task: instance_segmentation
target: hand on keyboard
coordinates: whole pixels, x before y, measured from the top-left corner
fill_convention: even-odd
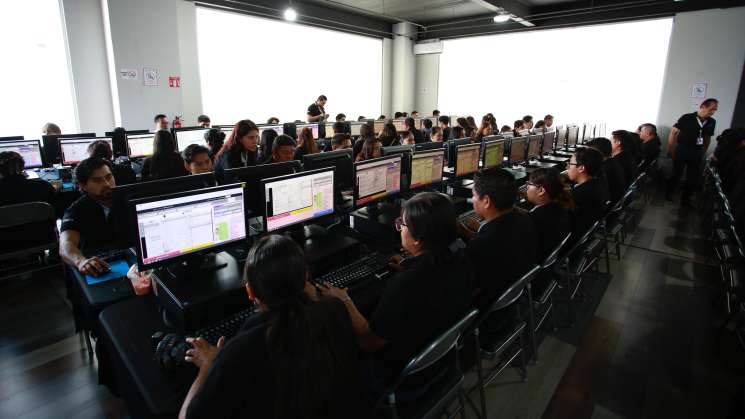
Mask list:
[[[349,301],[352,299],[348,295],[347,288],[341,289],[327,283],[323,283],[318,285],[319,289],[324,296],[333,298],[337,298],[343,302]]]
[[[401,255],[393,255],[390,259],[388,266],[393,270],[397,272],[401,272],[404,268],[401,264],[405,258]]]
[[[186,342],[192,345],[192,349],[187,349],[185,356],[185,360],[195,365],[201,370],[205,371],[209,369],[217,355],[224,345],[225,341],[225,337],[220,337],[216,346],[211,345],[208,341],[200,337],[195,338],[187,338]]]

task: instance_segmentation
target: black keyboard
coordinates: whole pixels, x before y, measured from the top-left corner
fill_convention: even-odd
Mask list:
[[[338,288],[347,288],[351,291],[368,285],[375,281],[380,280],[386,277],[391,273],[388,267],[389,257],[380,253],[375,252],[356,260],[351,263],[332,271],[318,277],[313,281],[317,284],[327,283]]]
[[[254,314],[254,309],[248,309],[241,311],[214,324],[197,331],[189,335],[196,337],[202,337],[213,345],[216,345],[220,337],[224,336],[226,341],[234,337],[246,322],[246,320]]]

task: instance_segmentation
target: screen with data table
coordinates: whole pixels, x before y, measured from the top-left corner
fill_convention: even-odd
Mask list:
[[[209,131],[209,128],[189,128],[185,129],[176,129],[175,133],[178,149],[178,150],[182,152],[190,145],[195,144],[205,146],[207,145],[205,138],[205,133]]]
[[[0,152],[11,151],[18,153],[23,158],[26,168],[38,168],[43,166],[41,150],[40,140],[25,140],[21,141],[16,141],[0,142]]]
[[[129,157],[134,158],[147,157],[153,155],[154,134],[150,133],[151,134],[133,135],[127,135],[127,142],[129,150]]]
[[[281,177],[263,180],[264,201],[266,206],[265,219],[267,232],[271,232],[297,224],[333,214],[334,210],[334,168],[325,168]]]
[[[93,142],[101,140],[106,141],[112,149],[112,139],[107,137],[103,137],[101,138],[69,139],[61,139],[59,140],[63,164],[67,165],[76,164],[88,158],[88,146]]]
[[[441,182],[443,173],[444,163],[444,149],[431,151],[414,153],[411,160],[411,174],[410,189],[414,189],[427,186],[432,184]]]
[[[374,201],[393,195],[400,192],[401,164],[401,155],[394,155],[363,162],[359,162],[355,164],[355,194],[354,199],[356,207],[362,206]]]
[[[483,154],[482,161],[483,159],[482,166],[483,169],[488,169],[501,166],[503,162],[505,141],[503,140],[484,141],[484,144],[482,154]]]
[[[466,176],[478,171],[480,150],[482,144],[464,144],[456,147],[456,152],[455,171],[456,177]]]

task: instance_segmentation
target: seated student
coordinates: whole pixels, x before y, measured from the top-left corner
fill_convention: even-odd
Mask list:
[[[485,137],[492,135],[491,118],[486,114],[482,119],[481,124],[475,133],[474,142],[480,142]]]
[[[209,149],[210,156],[215,162],[215,156],[223,146],[225,139],[225,133],[215,127],[204,133],[206,143]]]
[[[536,122],[534,128],[535,132],[540,133],[544,133],[546,132],[546,128],[545,121],[541,120],[540,120]]]
[[[381,115],[376,119],[379,120],[384,120],[386,119],[386,115]]]
[[[83,195],[66,210],[61,223],[60,245],[59,254],[65,262],[75,267],[83,274],[95,276],[107,272],[110,266],[104,261],[94,256],[87,256],[96,252],[116,247],[116,229],[114,223],[115,217],[111,214],[112,208],[112,189],[117,185],[107,162],[99,158],[89,158],[80,162],[75,170],[75,177],[78,187]]]
[[[522,118],[523,124],[523,129],[525,129],[529,130],[533,129],[534,124],[533,122],[533,118],[531,115],[527,115]]]
[[[465,225],[461,231],[464,236],[470,236],[466,249],[469,256],[476,268],[476,287],[475,307],[481,310],[485,309],[498,298],[500,294],[538,262],[538,243],[535,227],[529,215],[515,210],[514,205],[517,198],[517,187],[514,176],[509,172],[500,168],[478,171],[474,176],[474,183],[472,193],[473,207],[475,212],[485,220],[481,225]]]
[[[405,115],[401,112],[395,112],[394,115],[394,119],[400,119]]]
[[[500,133],[504,133],[511,132],[513,128],[508,125],[503,125],[500,130]]]
[[[538,257],[540,262],[544,261],[570,231],[569,213],[574,206],[570,192],[566,187],[559,172],[553,168],[538,168],[529,175],[526,194],[528,201],[536,206],[530,211],[530,216],[535,225],[538,238]]]
[[[292,137],[283,134],[278,136],[274,141],[272,147],[272,159],[267,163],[276,163],[292,161],[295,155],[296,143]]]
[[[487,113],[486,115],[489,119],[491,128],[492,128],[492,134],[498,134],[499,132],[499,127],[496,120],[495,116],[491,113]]]
[[[161,130],[155,133],[154,139],[153,154],[144,160],[142,168],[142,177],[143,181],[148,181],[183,176],[187,175],[188,173],[184,166],[183,160],[175,148],[175,142],[172,135],[169,131]]]
[[[424,139],[424,141],[431,141],[431,133],[433,126],[433,122],[429,119],[425,119],[423,120],[422,121],[422,131],[421,129]]]
[[[313,139],[313,134],[311,128],[306,127],[301,130],[300,135],[298,135],[298,142],[297,147],[294,153],[294,159],[302,161],[304,155],[309,154],[315,154],[320,152],[317,144],[315,139]]]
[[[271,117],[267,119],[267,124],[272,125],[274,125],[279,124],[280,120],[276,117]]]
[[[450,118],[447,116],[442,115],[438,119],[440,128],[442,129],[443,141],[445,141],[449,140],[453,138],[449,124],[450,124]]]
[[[603,161],[601,175],[606,183],[608,190],[610,201],[614,204],[620,200],[626,191],[626,176],[621,166],[619,161],[611,158],[612,150],[611,142],[607,138],[599,137],[587,142],[587,146],[600,152],[603,157]]]
[[[394,124],[390,123],[386,123],[378,137],[383,147],[387,147],[391,146],[398,145],[399,141],[397,132]]]
[[[478,127],[473,116],[467,116],[466,119],[467,124],[465,128],[466,136],[466,137],[470,138],[474,137],[478,129]]]
[[[340,113],[336,115],[335,120],[337,122],[345,122],[346,120],[346,115],[342,113]]]
[[[524,125],[525,125],[523,120],[516,120],[514,123],[513,129],[513,133],[515,137],[521,136],[520,135],[520,131],[525,130]]]
[[[404,119],[409,117],[408,113],[406,112],[402,112],[401,115],[402,119],[403,117]]]
[[[131,184],[136,182],[136,176],[132,168],[125,165],[113,163],[113,152],[109,143],[103,140],[98,140],[89,144],[87,150],[89,159],[94,157],[103,159],[107,161],[114,176],[117,185],[124,185]]]
[[[407,131],[413,138],[415,143],[420,143],[424,142],[424,137],[421,131],[415,128],[415,120],[410,117],[405,119],[404,123],[405,127],[405,131]]]
[[[42,134],[45,135],[61,135],[62,133],[60,128],[58,125],[54,123],[48,122],[42,128]]]
[[[419,116],[418,111],[414,110],[412,111],[410,116],[413,118],[418,118]]]
[[[416,141],[414,136],[411,132],[407,132],[401,136],[401,145],[415,145]]]
[[[343,149],[347,149],[352,148],[351,137],[347,134],[335,134],[332,140],[332,151]]]
[[[258,160],[260,164],[265,164],[269,162],[272,158],[272,151],[273,143],[279,134],[275,130],[267,129],[262,132],[260,140],[259,153]]]
[[[290,238],[273,235],[261,239],[249,250],[244,276],[248,298],[258,306],[261,313],[247,322],[241,331],[226,344],[222,337],[215,348],[202,338],[188,339],[193,347],[186,352],[186,360],[198,367],[199,371],[182,405],[179,418],[284,418],[339,419],[365,417],[364,391],[359,374],[358,351],[355,344],[355,332],[344,304],[333,298],[319,298],[315,289],[307,281],[309,274],[302,250]]]
[[[552,115],[548,114],[546,115],[545,115],[543,120],[547,129],[551,128],[553,124],[554,118]]]
[[[192,175],[213,172],[213,162],[209,155],[209,149],[201,145],[195,144],[190,144],[182,153],[185,169]]]
[[[204,128],[210,128],[211,126],[211,122],[210,118],[206,115],[203,114],[198,116],[197,121],[197,126]]]
[[[382,152],[381,150],[382,146],[381,142],[377,139],[373,137],[368,137],[364,142],[359,153],[356,156],[355,161],[362,161],[377,158],[382,156]]]
[[[251,120],[240,120],[234,127],[229,138],[214,158],[217,162],[215,168],[223,170],[256,165],[258,157],[258,147],[259,131],[257,126]]]
[[[440,116],[440,111],[436,109],[432,111],[432,116],[436,118],[439,118]]]
[[[24,173],[25,166],[25,162],[23,158],[19,153],[12,151],[0,152],[0,206],[11,205],[30,202],[47,202],[54,207],[55,201],[56,189],[61,188],[61,182],[56,182],[53,184],[40,179],[27,179]]]
[[[645,123],[640,126],[639,132],[639,136],[642,142],[642,157],[644,164],[641,169],[644,170],[655,160],[659,157],[661,150],[661,142],[657,134],[657,130],[655,125],[650,123]]]
[[[358,115],[357,121],[359,122],[363,121],[367,119],[365,116],[360,115],[359,117]]]
[[[633,181],[636,175],[637,163],[632,151],[634,147],[633,140],[627,131],[622,130],[618,130],[612,132],[612,150],[613,158],[619,162],[624,171],[625,179],[625,187],[628,187]]]
[[[367,124],[360,125],[360,134],[358,138],[353,145],[353,154],[356,158],[361,152],[363,148],[365,143],[369,140],[371,141],[375,139],[373,131]]]
[[[451,139],[459,139],[466,138],[465,131],[462,126],[457,126],[452,128],[451,133]]]
[[[457,238],[455,210],[448,196],[433,192],[422,192],[407,201],[402,205],[402,215],[396,222],[396,228],[400,231],[402,247],[412,256],[406,260],[394,259],[396,265],[400,271],[389,280],[372,315],[367,319],[360,313],[346,291],[327,285],[322,285],[322,294],[336,297],[345,302],[357,335],[357,341],[363,351],[373,353],[371,388],[374,392],[380,394],[387,384],[400,373],[410,358],[422,351],[429,342],[452,326],[465,315],[470,307],[473,273],[473,269],[463,249],[463,243]],[[407,380],[407,392],[412,399],[426,391],[435,371],[428,369]]]
[[[154,118],[155,128],[155,132],[157,132],[161,130],[169,130],[169,122],[167,116],[163,114],[157,114]]]
[[[606,203],[609,199],[608,190],[598,177],[602,170],[602,156],[597,150],[590,148],[577,149],[571,158],[567,172],[568,178],[576,184],[572,190],[572,198],[575,204],[575,209],[570,215],[572,242],[579,240],[595,222],[601,219],[608,212]]]
[[[433,142],[442,142],[443,140],[443,136],[442,129],[439,127],[433,127],[430,134],[430,140]]]

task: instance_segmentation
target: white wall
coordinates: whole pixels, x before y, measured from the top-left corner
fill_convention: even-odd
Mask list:
[[[731,126],[745,55],[745,7],[725,9],[716,9],[678,14],[675,17],[657,123],[664,144],[670,128],[682,114],[692,112],[694,105],[689,98],[693,83],[708,82],[707,96],[719,99],[719,110],[715,116],[717,123],[715,136]]]
[[[438,109],[438,89],[440,53],[424,54],[416,56],[416,80],[415,103],[414,108],[419,111],[420,115],[430,115],[432,110]]]
[[[382,48],[382,80],[381,103],[381,113],[391,118],[394,111],[392,106],[393,78],[393,40],[388,38],[384,38]],[[375,114],[374,118],[378,118]]]
[[[184,126],[196,125],[196,119],[203,111],[199,66],[195,7],[194,2],[178,1],[177,17],[181,80],[182,104],[183,102],[182,114],[184,118]]]
[[[392,112],[410,112],[413,110],[415,103],[415,89],[416,61],[413,52],[413,47],[416,31],[413,25],[408,23],[398,23],[393,26],[393,31],[394,35],[393,42],[392,67],[393,67],[392,100]]]

